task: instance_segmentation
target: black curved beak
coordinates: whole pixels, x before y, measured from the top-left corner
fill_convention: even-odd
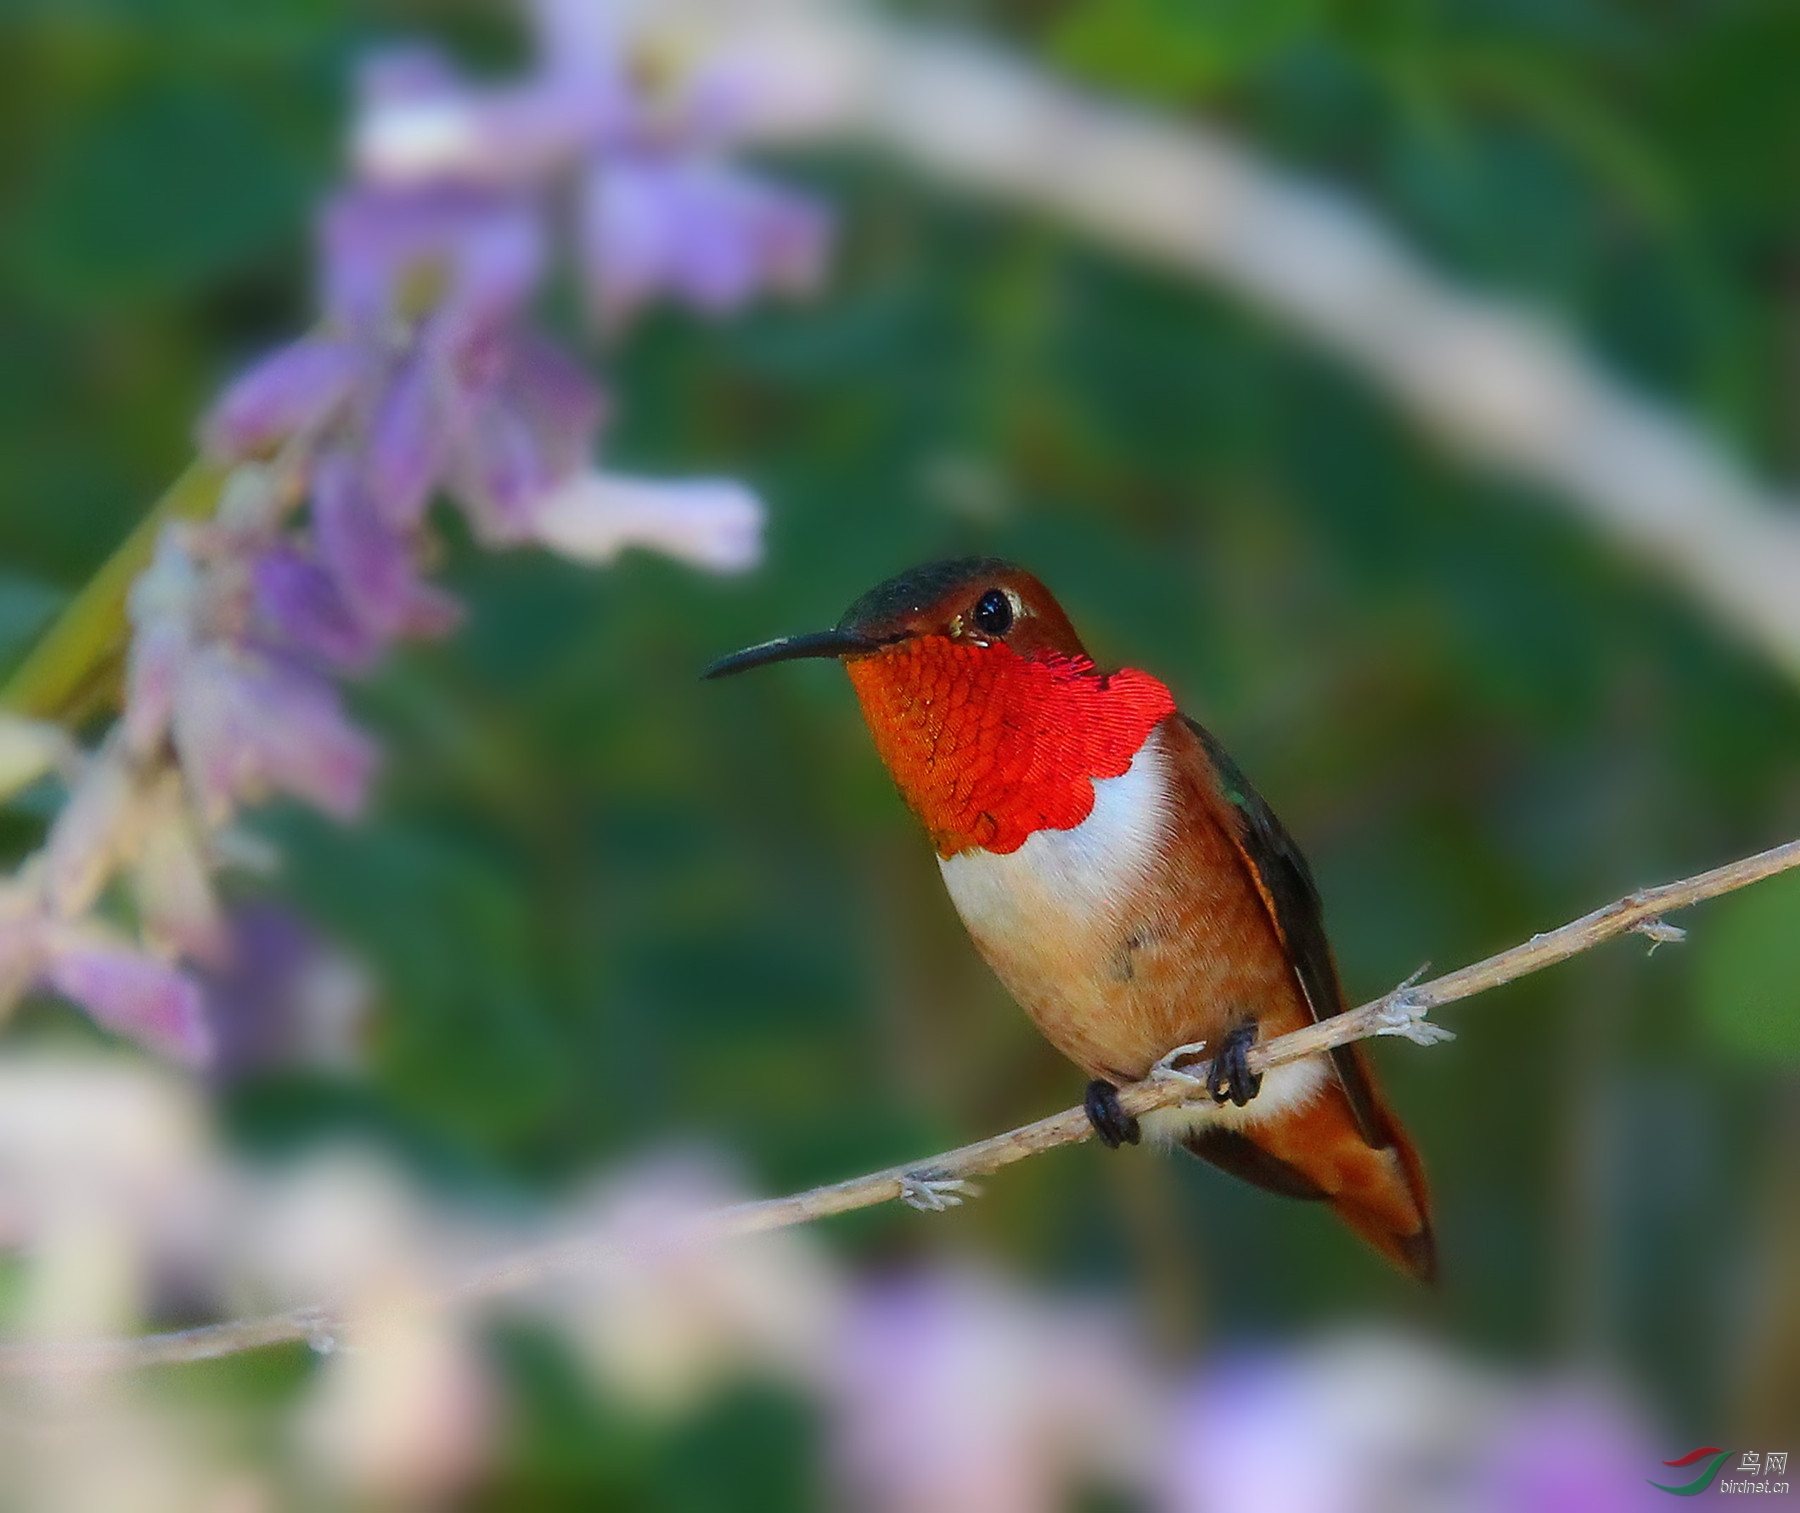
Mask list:
[[[780,638],[749,647],[714,661],[701,675],[703,679],[715,679],[773,663],[804,658],[840,658],[877,650],[881,642],[852,632],[834,629],[827,631]]]

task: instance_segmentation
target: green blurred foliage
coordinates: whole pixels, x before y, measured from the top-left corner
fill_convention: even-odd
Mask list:
[[[1240,77],[1316,25],[1323,7],[1312,0],[1101,0],[1097,3],[1070,6],[1048,32],[1049,55],[1060,64],[1098,80],[1147,96],[1181,100]]]
[[[1768,886],[1731,897],[1719,907],[1699,943],[1696,962],[1697,996],[1707,1024],[1721,1046],[1765,1066],[1800,1065],[1800,921],[1800,886],[1791,874],[1772,879]]]
[[[295,1074],[230,1092],[236,1138],[272,1158],[351,1129],[382,1139],[449,1191],[545,1192],[669,1137],[717,1142],[772,1191],[924,1152],[1070,1102],[1079,1086],[975,960],[834,669],[809,665],[703,686],[695,670],[737,644],[830,623],[869,584],[925,557],[979,549],[1021,559],[1054,586],[1102,659],[1153,668],[1232,749],[1313,856],[1352,995],[1492,951],[1617,894],[1800,833],[1800,696],[1696,612],[1536,497],[1442,457],[1353,381],[1232,303],[1096,254],[1041,225],[943,195],[871,160],[800,164],[841,207],[846,245],[828,298],[718,326],[659,316],[610,354],[621,414],[609,450],[621,467],[746,475],[773,504],[767,566],[727,582],[640,557],[599,576],[535,556],[481,557],[447,528],[448,577],[473,610],[458,640],[405,655],[357,696],[390,751],[376,818],[352,831],[288,810],[267,817],[306,909],[372,965],[382,988],[370,1077],[346,1083]],[[910,9],[988,27],[1105,87],[1224,123],[1277,159],[1356,193],[1451,275],[1567,320],[1626,380],[1698,415],[1768,473],[1794,462],[1800,11],[1784,0],[1297,1],[1020,0]],[[500,62],[517,42],[479,8],[114,3],[13,8],[0,36],[0,658],[12,659],[184,465],[195,415],[236,362],[307,323],[306,216],[333,171],[347,68],[372,37],[425,28]],[[1437,1320],[1461,1339],[1519,1355],[1601,1344],[1638,1372],[1678,1439],[1724,1435],[1758,1337],[1739,1279],[1800,1263],[1758,1253],[1761,1159],[1793,1082],[1800,891],[1774,886],[1691,916],[1699,961],[1623,945],[1455,1013],[1456,1046],[1376,1053],[1435,1175],[1449,1284]],[[1026,1164],[956,1216],[867,1213],[829,1230],[851,1257],[980,1244],[1037,1277],[1130,1289],[1171,1338],[1218,1338],[1419,1303],[1322,1216],[1168,1159],[1081,1149]],[[493,1506],[602,1496],[614,1507],[798,1506],[810,1430],[790,1404],[735,1398],[667,1443],[637,1434],[577,1385],[551,1341],[509,1346],[520,1420]],[[23,850],[40,821],[14,811],[0,838]]]

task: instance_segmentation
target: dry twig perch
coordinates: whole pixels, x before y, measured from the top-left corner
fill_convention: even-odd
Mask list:
[[[1800,839],[1685,879],[1632,893],[1555,930],[1436,979],[1407,985],[1340,1016],[1253,1047],[1248,1056],[1252,1070],[1260,1073],[1353,1040],[1396,1034],[1426,1045],[1451,1035],[1425,1018],[1431,1010],[1536,972],[1626,933],[1645,933],[1655,945],[1675,937],[1661,916],[1800,866]],[[1082,1107],[1074,1107],[1017,1129],[932,1157],[786,1196],[735,1205],[704,1216],[681,1239],[704,1244],[800,1224],[899,1199],[927,1209],[951,1205],[971,1191],[970,1180],[1042,1152],[1087,1140],[1092,1131]],[[261,1317],[116,1340],[0,1345],[0,1369],[13,1373],[137,1368],[202,1361],[279,1344],[333,1340],[355,1322],[316,1305]],[[617,1237],[610,1235],[529,1248],[490,1263],[418,1304],[443,1308],[503,1296],[593,1267],[616,1252]],[[1121,1090],[1121,1104],[1134,1115],[1179,1102],[1195,1093],[1190,1079],[1164,1072]]]

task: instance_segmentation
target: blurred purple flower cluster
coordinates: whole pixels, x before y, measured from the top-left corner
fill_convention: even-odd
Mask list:
[[[0,1374],[0,1462],[37,1507],[279,1507],[296,1464],[314,1504],[353,1507],[460,1507],[492,1488],[521,1376],[490,1324],[496,1315],[546,1329],[603,1420],[628,1432],[692,1421],[746,1380],[777,1385],[816,1413],[821,1501],[860,1513],[1046,1513],[1097,1505],[1176,1513],[1645,1513],[1665,1497],[1650,1487],[1661,1457],[1629,1395],[1602,1377],[1536,1374],[1478,1361],[1423,1336],[1373,1325],[1183,1360],[1118,1301],[1049,1290],[963,1256],[856,1271],[807,1227],[725,1235],[747,1194],[726,1164],[689,1149],[624,1165],[532,1221],[513,1207],[446,1207],[384,1153],[337,1143],[275,1167],[248,1164],[208,1135],[209,1112],[196,1087],[157,1065],[0,1053],[0,1238],[17,1252],[15,1331],[20,1338],[103,1339],[171,1305],[229,1310],[245,1297],[305,1313],[317,1361],[267,1440],[291,1447],[247,1464],[240,1428],[166,1410],[208,1397],[125,1391],[52,1355],[42,1374]],[[101,1444],[183,1496],[70,1496]],[[58,1434],[43,1432],[44,1401],[56,1402]]]
[[[759,556],[762,507],[732,480],[659,481],[608,474],[593,461],[607,398],[583,367],[532,325],[532,310],[566,240],[586,308],[609,330],[657,298],[723,314],[765,292],[810,290],[821,273],[829,227],[820,207],[726,162],[756,78],[729,58],[658,71],[633,53],[626,22],[606,0],[546,0],[537,10],[541,63],[522,83],[477,87],[435,52],[414,49],[372,60],[365,72],[352,179],[318,215],[319,321],[312,331],[255,364],[222,394],[200,428],[203,450],[227,472],[212,518],[167,525],[129,603],[133,631],[124,716],[91,757],[67,749],[42,728],[11,719],[0,733],[0,781],[6,791],[59,764],[73,787],[44,852],[0,887],[0,1010],[36,983],[52,986],[108,1025],[193,1061],[209,1053],[200,992],[179,960],[218,966],[231,947],[209,877],[247,849],[230,824],[243,805],[282,792],[346,819],[360,811],[378,753],[342,710],[336,680],[371,667],[397,640],[445,635],[460,618],[456,601],[426,580],[429,508],[440,495],[455,503],[486,547],[536,543],[590,564],[642,545],[718,572],[746,568]],[[125,923],[101,924],[95,909],[117,875],[129,879]]]
[[[771,1385],[811,1410],[818,1502],[863,1513],[1041,1513],[1108,1505],[1161,1513],[1642,1513],[1663,1504],[1661,1450],[1631,1393],[1590,1362],[1544,1371],[1477,1359],[1426,1333],[1374,1323],[1236,1345],[1196,1357],[1176,1349],[1126,1298],[1052,1290],[977,1259],[953,1236],[950,1253],[855,1267],[811,1225],[752,1230],[751,1195],[730,1163],[689,1146],[624,1162],[535,1215],[520,1202],[451,1204],[389,1150],[345,1138],[274,1163],[249,1160],[217,1136],[215,1112],[196,1083],[150,1061],[36,1052],[0,1046],[0,1242],[11,1254],[12,1353],[0,1375],[0,1463],[32,1507],[260,1508],[299,1505],[394,1508],[460,1507],[493,1491],[520,1393],[537,1390],[518,1370],[517,1327],[540,1330],[599,1421],[628,1437],[697,1420],[748,1381]],[[247,1461],[241,1419],[217,1420],[217,1395],[122,1390],[104,1343],[171,1312],[227,1318],[245,1308],[274,1312],[222,1326],[245,1349],[299,1324],[317,1357],[257,1436],[275,1448]],[[72,1496],[101,1445],[181,1496]],[[262,917],[259,968],[290,978],[312,947],[290,919]],[[257,1055],[223,1021],[222,1052]],[[310,987],[346,1003],[356,989],[341,980]],[[235,994],[264,995],[268,982],[236,984]]]

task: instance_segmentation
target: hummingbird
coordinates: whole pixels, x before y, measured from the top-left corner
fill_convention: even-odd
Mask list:
[[[1098,1137],[1111,1148],[1151,1135],[1273,1193],[1325,1203],[1349,1228],[1418,1280],[1435,1281],[1436,1252],[1424,1170],[1410,1139],[1378,1091],[1361,1045],[1345,1046],[1253,1076],[1246,1063],[1249,1046],[1346,1010],[1312,870],[1291,836],[1214,736],[1179,710],[1168,686],[1144,670],[1099,668],[1051,592],[1029,572],[995,557],[929,563],[881,584],[854,602],[834,629],[764,642],[714,662],[707,679],[796,658],[833,658],[844,664],[879,756],[933,843],[946,888],[978,951],[1050,1043],[1088,1076],[1083,1105]],[[1121,1107],[1117,1089],[1146,1076],[1175,1049],[1202,1042],[1213,1056],[1196,1098],[1134,1118]]]

